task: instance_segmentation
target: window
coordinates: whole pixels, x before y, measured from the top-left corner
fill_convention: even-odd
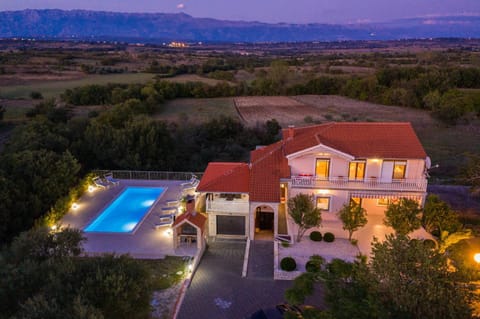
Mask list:
[[[315,172],[317,177],[324,178],[328,178],[329,176],[329,168],[330,160],[328,159],[316,159],[316,163]]]
[[[322,211],[329,211],[330,203],[330,197],[317,197],[316,200],[316,207]]]
[[[393,174],[392,178],[395,179],[404,179],[405,177],[406,168],[407,162],[405,161],[395,161],[394,164],[393,170]]]
[[[349,167],[349,180],[363,180],[365,176],[365,162],[363,161],[358,161],[354,162],[350,162]]]

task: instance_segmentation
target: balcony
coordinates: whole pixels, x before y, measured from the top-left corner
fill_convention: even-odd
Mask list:
[[[243,213],[249,213],[249,202],[244,200],[229,200],[218,198],[214,200],[206,200],[206,208],[207,212],[222,212]]]
[[[427,179],[394,179],[390,181],[382,181],[381,179],[373,178],[366,178],[362,180],[349,180],[345,177],[331,177],[327,179],[323,178],[318,178],[314,176],[291,176],[291,186],[295,188],[318,188],[331,189],[354,190],[367,190],[392,191],[426,192],[427,186]]]

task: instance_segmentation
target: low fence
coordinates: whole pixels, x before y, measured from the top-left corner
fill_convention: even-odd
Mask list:
[[[93,173],[102,176],[109,173],[112,173],[114,178],[119,179],[145,180],[190,180],[194,176],[200,180],[204,173],[202,172],[183,172],[161,171],[140,171],[118,170],[94,170]]]

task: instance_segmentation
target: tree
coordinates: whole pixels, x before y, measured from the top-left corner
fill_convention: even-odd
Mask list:
[[[447,256],[434,249],[427,249],[421,240],[412,240],[406,236],[401,235],[395,236],[389,234],[383,243],[375,241],[372,248],[372,259],[370,263],[371,270],[379,297],[383,300],[384,304],[396,318],[471,318],[470,304],[474,297],[472,289],[458,273],[450,269]]]
[[[397,234],[402,235],[406,235],[411,232],[421,227],[421,223],[419,217],[421,210],[419,206],[417,201],[411,199],[401,198],[398,202],[389,204],[385,213],[385,217],[384,224],[393,228]]]
[[[469,185],[472,185],[474,189],[480,187],[480,154],[468,154],[467,157],[467,161],[466,165],[462,168],[461,177],[462,180]]]
[[[447,231],[448,233],[452,233],[460,230],[462,226],[458,219],[458,214],[450,208],[450,206],[439,198],[438,195],[432,194],[427,197],[426,202],[424,206],[422,217],[422,224],[425,229],[429,232],[436,235],[438,238],[443,231]]]
[[[5,248],[0,255],[0,318],[86,318],[90,319],[111,318],[148,318],[151,312],[150,301],[152,292],[151,275],[148,268],[142,263],[127,256],[118,256],[108,255],[100,257],[77,258],[81,252],[82,232],[78,230],[68,229],[53,233],[46,228],[35,228],[16,237],[11,245]]]
[[[353,232],[357,231],[359,229],[367,224],[366,210],[356,203],[352,201],[350,204],[345,204],[342,208],[338,213],[338,215],[341,220],[343,224],[343,229],[348,230],[349,234],[349,240],[351,240]]]
[[[448,257],[435,249],[427,248],[422,240],[411,240],[408,236],[398,235],[388,235],[385,241],[381,243],[377,241],[373,242],[372,257],[368,263],[365,257],[359,257],[352,263],[341,260],[335,259],[315,273],[305,273],[296,278],[291,288],[287,289],[285,297],[289,303],[300,304],[304,302],[306,296],[311,295],[315,286],[315,282],[322,282],[325,289],[325,300],[328,310],[321,313],[327,318],[346,319],[354,318],[363,319],[384,319],[417,318],[433,319],[438,318],[454,318],[464,319],[471,318],[471,303],[479,298],[474,293],[472,286],[467,283],[469,279],[464,272],[452,271]]]
[[[313,227],[317,227],[321,225],[321,211],[315,207],[313,201],[313,197],[305,194],[300,193],[294,197],[288,200],[288,210],[289,214],[297,225],[298,227],[297,237],[297,241],[300,242],[305,232],[309,229]]]

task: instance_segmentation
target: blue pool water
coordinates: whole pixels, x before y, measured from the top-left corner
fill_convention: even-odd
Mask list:
[[[155,187],[127,187],[113,202],[84,229],[85,232],[104,232],[125,233],[129,233],[133,231],[137,225],[143,218],[152,206],[163,192],[165,188]]]

